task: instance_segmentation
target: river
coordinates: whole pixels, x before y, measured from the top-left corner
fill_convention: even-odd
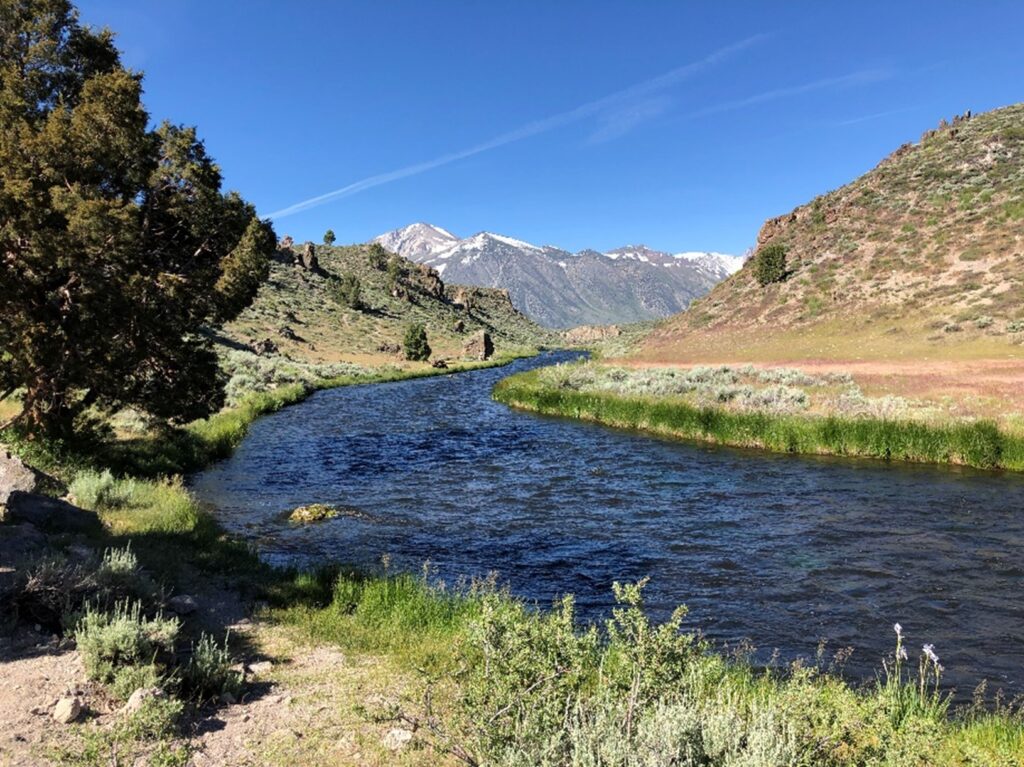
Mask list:
[[[227,528],[256,541],[272,562],[339,562],[373,567],[385,553],[397,569],[420,571],[426,560],[448,582],[495,572],[514,592],[543,606],[567,591],[575,594],[584,619],[607,616],[613,581],[651,577],[647,605],[659,616],[683,602],[692,610],[687,623],[722,645],[754,644],[755,660],[813,658],[820,640],[827,640],[828,653],[852,646],[845,673],[868,680],[894,645],[893,623],[899,621],[913,646],[933,643],[961,700],[982,679],[1012,695],[1024,689],[1024,476],[836,458],[788,456],[690,443],[514,411],[489,399],[491,386],[505,375],[575,356],[561,351],[500,368],[387,384],[356,386],[317,392],[305,402],[259,420],[233,456],[191,479],[192,488]],[[296,528],[283,520],[283,512],[313,501],[336,505],[364,514]]]

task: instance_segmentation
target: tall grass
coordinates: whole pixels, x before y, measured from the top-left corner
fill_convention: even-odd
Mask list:
[[[602,626],[580,626],[571,597],[559,601],[551,610],[539,610],[491,587],[453,593],[414,576],[357,576],[324,572],[297,578],[278,597],[287,604],[276,614],[316,638],[351,650],[379,652],[428,673],[429,691],[419,702],[406,702],[397,715],[422,727],[422,736],[436,747],[456,754],[464,764],[569,767],[779,767],[850,767],[919,765],[933,767],[1024,766],[1024,722],[1017,707],[949,712],[947,696],[939,688],[940,665],[924,652],[916,674],[906,662],[902,633],[878,685],[856,688],[817,666],[797,663],[785,670],[760,671],[742,660],[727,659],[684,625],[685,609],[661,625],[651,622],[643,609],[642,584],[615,585],[618,607]]]
[[[493,398],[502,403],[546,414],[559,415],[679,437],[736,446],[757,447],[778,452],[872,457],[887,460],[961,464],[986,469],[1024,470],[1024,437],[1001,432],[995,424],[985,421],[941,426],[910,421],[863,417],[828,417],[800,414],[741,412],[708,406],[698,406],[675,399],[562,389],[543,382],[535,370],[502,379],[493,389]]]

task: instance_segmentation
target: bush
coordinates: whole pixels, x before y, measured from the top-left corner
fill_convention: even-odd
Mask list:
[[[357,276],[350,274],[346,274],[335,280],[332,289],[332,295],[337,302],[343,306],[358,310],[362,308],[361,287],[361,283]]]
[[[120,602],[110,614],[89,607],[75,629],[75,640],[89,678],[105,683],[115,682],[125,668],[159,665],[172,658],[180,626],[178,620],[158,616],[149,619],[143,615],[140,603]]]
[[[195,644],[191,658],[184,670],[182,680],[184,689],[200,700],[204,700],[228,693],[237,695],[242,686],[243,679],[241,674],[232,668],[235,663],[228,649],[227,636],[223,644],[218,644],[211,635],[203,633]]]
[[[412,361],[423,361],[428,359],[431,354],[431,349],[428,343],[425,327],[421,324],[416,323],[408,326],[405,332],[403,340],[403,346],[405,358]]]
[[[368,262],[372,269],[383,271],[387,268],[388,257],[388,253],[380,243],[373,243],[369,246],[368,255]]]
[[[754,258],[755,275],[760,285],[764,286],[785,280],[787,276],[786,255],[786,250],[784,246],[776,243],[765,246],[758,250]]]

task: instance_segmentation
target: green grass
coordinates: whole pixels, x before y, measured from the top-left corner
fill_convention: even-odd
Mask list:
[[[540,371],[529,371],[501,380],[492,391],[494,399],[505,404],[545,414],[565,416],[677,437],[789,453],[843,455],[918,462],[959,464],[988,469],[1024,470],[1024,438],[1002,432],[993,423],[985,421],[939,426],[910,421],[862,417],[835,417],[731,411],[722,408],[698,406],[672,398],[633,396],[607,392],[589,392],[558,388],[540,381]]]
[[[319,642],[331,642],[351,652],[380,653],[427,675],[427,695],[400,703],[400,714],[428,724],[431,742],[459,752],[468,764],[633,766],[650,765],[858,767],[872,765],[949,767],[1024,766],[1024,725],[1019,708],[974,706],[951,712],[939,683],[942,669],[923,656],[920,665],[908,667],[897,650],[885,663],[877,684],[856,689],[820,663],[798,663],[784,670],[759,670],[742,659],[727,659],[684,625],[685,609],[664,624],[652,624],[642,607],[642,583],[615,587],[619,605],[604,626],[580,626],[571,598],[543,611],[487,586],[454,593],[414,576],[336,574],[324,572],[296,577],[280,589],[275,615]]]

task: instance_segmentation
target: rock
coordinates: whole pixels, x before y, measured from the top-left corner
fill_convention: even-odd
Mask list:
[[[319,270],[318,260],[316,254],[315,247],[312,242],[306,242],[303,247],[303,250],[299,259],[299,265],[308,271],[315,272]]]
[[[171,597],[167,601],[167,607],[176,614],[182,616],[194,613],[198,607],[196,600],[191,596],[187,594],[182,594]]]
[[[271,672],[273,668],[273,664],[270,660],[265,660],[252,663],[247,666],[248,671],[254,675],[259,676],[265,675]]]
[[[145,706],[148,701],[165,698],[166,694],[163,690],[157,687],[138,688],[132,693],[128,700],[120,710],[120,714],[130,715],[139,711]]]
[[[269,338],[266,338],[253,345],[253,351],[258,355],[267,355],[276,354],[278,350],[277,344]]]
[[[404,749],[411,743],[414,737],[414,733],[410,730],[398,728],[393,728],[384,737],[382,741],[383,745],[390,750],[397,751]]]
[[[463,347],[463,355],[468,358],[482,360],[486,360],[490,358],[494,351],[494,346],[490,334],[483,330],[480,330],[472,335]]]
[[[436,359],[431,362],[432,368],[439,369],[447,369],[448,365],[446,361],[442,359]]]
[[[620,336],[622,332],[618,325],[585,325],[572,328],[563,332],[563,338],[570,343],[585,343]]]
[[[79,508],[62,500],[30,492],[12,491],[7,500],[7,517],[16,522],[26,522],[44,530],[84,533],[97,532],[103,528],[98,517],[94,512]]]
[[[54,708],[52,715],[53,720],[61,724],[68,724],[73,722],[78,719],[82,712],[82,708],[81,701],[76,697],[67,697],[59,700]]]
[[[32,492],[36,490],[39,483],[37,472],[26,465],[18,458],[4,449],[0,449],[0,505],[5,505],[12,491]]]
[[[292,511],[288,516],[289,521],[297,523],[309,523],[323,521],[338,517],[340,514],[339,510],[329,505],[317,503],[299,507]]]
[[[445,295],[445,287],[438,272],[431,267],[425,264],[419,264],[417,268],[419,273],[418,276],[418,282],[425,293],[439,299],[443,299]]]

